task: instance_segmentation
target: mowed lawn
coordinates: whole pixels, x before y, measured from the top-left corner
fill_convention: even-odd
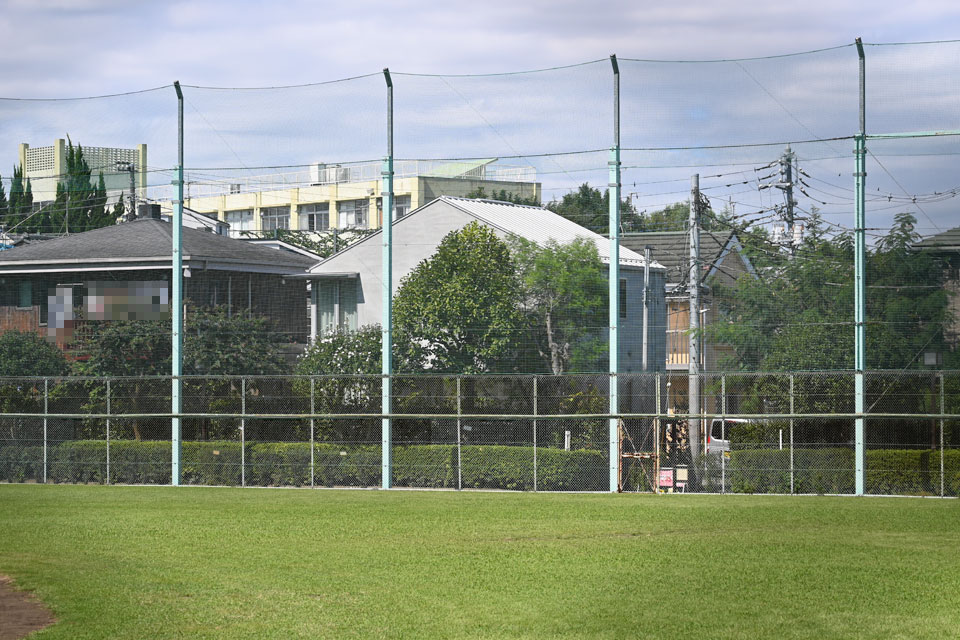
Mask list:
[[[13,485],[0,485],[0,570],[47,603],[59,621],[36,638],[684,638],[944,638],[960,636],[960,504],[957,500],[805,497],[598,495]]]

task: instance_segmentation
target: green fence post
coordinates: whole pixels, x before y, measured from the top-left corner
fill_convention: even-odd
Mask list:
[[[182,230],[183,203],[184,197],[183,122],[183,94],[178,80],[174,85],[178,101],[178,158],[176,184],[177,194],[173,212],[172,229],[171,301],[172,309],[172,319],[171,410],[173,414],[171,421],[171,444],[172,448],[171,471],[171,485],[178,486],[181,480],[181,423],[182,401],[181,397],[183,309]]]
[[[111,382],[109,378],[106,381],[106,412],[107,416],[106,421],[106,484],[109,485],[111,476],[110,475],[110,433],[111,421],[110,417],[111,411]]]
[[[392,409],[392,339],[393,318],[392,307],[392,255],[393,179],[394,175],[393,158],[393,86],[389,68],[383,70],[387,88],[387,156],[384,160],[382,170],[383,192],[382,247],[382,305],[383,311],[381,357],[382,362],[381,372],[382,376],[381,403],[382,421],[381,436],[381,488],[390,489],[392,485],[392,420],[390,416]]]
[[[865,268],[866,257],[865,240],[865,153],[865,58],[861,40],[857,37],[856,41],[859,63],[859,133],[856,137],[855,150],[856,161],[855,178],[855,414],[855,495],[862,496],[865,492],[865,396],[864,373],[866,366],[865,318],[866,314]]]
[[[621,183],[620,148],[619,78],[619,69],[616,55],[610,55],[614,77],[614,146],[610,149],[608,194],[609,194],[609,227],[610,250],[608,275],[609,315],[609,338],[608,342],[609,378],[609,421],[608,425],[609,445],[608,449],[609,475],[609,492],[617,492],[619,487],[619,423],[618,380],[617,376],[619,369],[619,250]]]
[[[315,487],[315,424],[315,378],[311,376],[310,381],[310,411],[311,415],[310,422],[310,486]]]
[[[48,462],[48,399],[49,395],[48,390],[48,384],[49,380],[45,377],[44,382],[44,407],[43,430],[43,483],[47,484]]]

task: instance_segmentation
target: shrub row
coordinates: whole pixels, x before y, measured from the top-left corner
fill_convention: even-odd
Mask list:
[[[242,469],[240,442],[223,441],[182,443],[182,483],[200,485],[310,486],[310,445],[306,443],[248,443],[244,452],[246,465]],[[867,450],[866,492],[876,494],[938,495],[940,491],[940,453],[932,450]],[[464,445],[461,450],[459,474],[463,488],[532,490],[534,486],[533,448],[490,445]],[[537,489],[584,491],[606,489],[606,455],[599,451],[537,448]],[[342,445],[319,443],[314,445],[314,484],[318,486],[378,486],[380,482],[380,447],[376,445]],[[454,488],[458,480],[457,449],[451,445],[411,445],[394,447],[394,485],[407,487]],[[794,492],[799,493],[852,493],[854,489],[853,453],[849,448],[794,449]],[[745,493],[790,493],[790,450],[747,450],[732,452],[726,471],[730,491]],[[110,443],[110,482],[120,484],[170,484],[170,443],[163,441],[114,441]],[[48,447],[48,481],[62,483],[103,483],[107,481],[107,450],[105,441],[68,441]],[[40,482],[43,478],[43,448],[39,446],[0,445],[0,482]],[[960,450],[947,450],[944,456],[944,487],[947,495],[960,495]]]
[[[241,465],[241,444],[233,441],[183,442],[181,455],[182,483],[198,485],[307,486],[311,484],[309,443],[247,443],[244,451],[245,465]],[[463,488],[532,490],[534,486],[533,451],[530,447],[463,445],[460,457],[460,477]],[[537,488],[541,490],[604,490],[607,470],[605,456],[601,451],[537,448]],[[313,483],[317,486],[376,486],[380,484],[381,454],[379,445],[343,445],[315,443]],[[457,486],[457,448],[451,445],[411,445],[394,447],[394,486],[452,488]],[[109,482],[116,484],[170,484],[170,443],[163,441],[111,441],[110,446]],[[107,447],[105,441],[68,441],[49,447],[48,481],[60,483],[105,483],[107,479]],[[15,482],[42,481],[43,447],[0,446],[0,481]]]
[[[940,495],[940,452],[933,450],[913,450],[875,449],[866,451],[866,465],[865,490],[867,494]],[[854,493],[854,452],[848,448],[826,448],[822,449],[794,449],[794,492],[799,493]],[[748,450],[732,452],[727,468],[728,479],[731,491],[743,493],[790,493],[790,451],[785,450]],[[944,492],[948,495],[960,495],[960,450],[947,450],[944,454]]]

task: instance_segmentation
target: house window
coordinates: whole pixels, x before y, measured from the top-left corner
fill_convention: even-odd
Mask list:
[[[329,333],[340,330],[347,330],[352,331],[357,329],[357,279],[325,279],[317,282],[318,324],[318,329],[321,334]]]
[[[338,203],[338,209],[340,216],[338,225],[342,228],[368,228],[369,200],[363,200],[351,200]]]
[[[622,319],[627,318],[627,281],[624,279],[620,279],[619,284],[619,317]]]
[[[238,232],[254,230],[253,217],[253,209],[242,210],[226,211],[224,220],[231,226],[230,230],[232,235],[237,235]]]
[[[24,281],[19,283],[19,290],[18,307],[23,308],[27,308],[32,307],[32,283],[29,281]]]
[[[298,210],[299,214],[299,222],[300,230],[307,231],[316,231],[327,230],[329,227],[329,203],[313,203],[299,206]]]
[[[286,230],[290,228],[290,210],[289,206],[271,207],[261,208],[262,231]]]

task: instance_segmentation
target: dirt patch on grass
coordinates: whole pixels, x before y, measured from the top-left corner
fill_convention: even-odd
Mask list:
[[[14,589],[12,580],[6,576],[0,575],[0,640],[16,640],[56,622],[50,611],[31,594]]]

